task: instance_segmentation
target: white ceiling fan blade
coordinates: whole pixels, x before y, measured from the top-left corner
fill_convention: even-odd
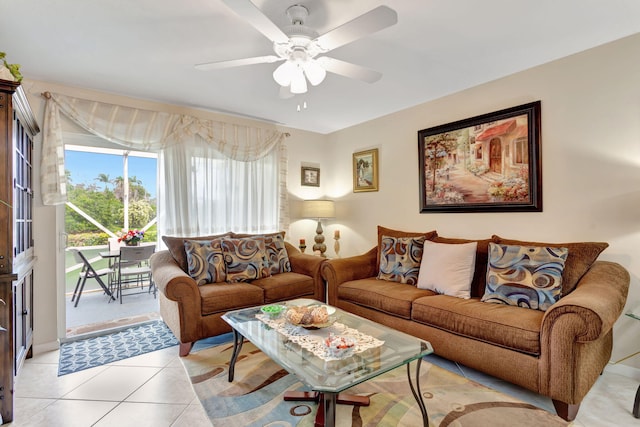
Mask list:
[[[265,63],[271,63],[283,60],[283,58],[280,58],[274,55],[269,55],[267,56],[263,56],[232,60],[212,62],[206,63],[196,64],[195,68],[199,70],[205,71],[235,67],[249,65]]]
[[[223,0],[225,4],[237,13],[241,17],[270,40],[276,43],[287,43],[289,39],[287,35],[265,15],[249,0]]]
[[[397,23],[397,13],[388,7],[384,6],[380,6],[318,37],[316,40],[319,46],[328,51],[344,45],[393,25]]]
[[[324,56],[316,59],[317,62],[328,71],[337,74],[369,83],[373,83],[379,80],[382,76],[382,74],[376,71],[351,63],[329,57]]]

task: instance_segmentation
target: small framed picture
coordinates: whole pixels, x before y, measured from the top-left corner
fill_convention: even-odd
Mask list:
[[[359,152],[353,154],[353,192],[359,192],[378,191],[378,148],[370,150]]]
[[[320,187],[320,168],[301,166],[301,186],[309,186]]]

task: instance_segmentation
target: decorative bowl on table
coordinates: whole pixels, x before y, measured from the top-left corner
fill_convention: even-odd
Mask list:
[[[268,305],[261,307],[261,312],[266,315],[273,319],[280,317],[285,310],[286,310],[286,306],[278,304],[270,304],[272,305]]]
[[[331,326],[335,321],[335,309],[336,308],[324,305],[312,304],[314,305],[302,306],[290,306],[286,312],[285,318],[290,324],[303,327],[309,329],[316,329]]]
[[[348,357],[352,355],[356,347],[356,340],[352,337],[329,334],[329,336],[325,339],[324,343],[327,349],[328,354],[334,357],[339,358]]]

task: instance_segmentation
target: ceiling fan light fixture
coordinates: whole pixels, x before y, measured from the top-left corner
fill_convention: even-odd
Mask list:
[[[291,85],[290,87],[291,93],[296,94],[301,94],[307,92],[307,86],[306,79],[303,72],[301,68],[296,67],[296,71],[291,81]]]
[[[325,79],[326,75],[326,70],[319,64],[314,60],[310,58],[303,66],[304,73],[309,81],[313,86],[317,86]]]
[[[292,62],[288,60],[276,68],[273,73],[273,77],[276,82],[281,86],[287,86],[291,85],[292,81],[296,75],[298,69],[297,65]]]

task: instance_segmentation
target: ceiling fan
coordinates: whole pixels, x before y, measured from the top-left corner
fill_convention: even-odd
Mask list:
[[[195,68],[201,70],[211,70],[264,63],[284,62],[275,69],[272,77],[281,87],[281,96],[286,97],[307,92],[307,79],[314,87],[323,81],[327,71],[369,83],[373,83],[381,78],[381,73],[358,65],[322,55],[332,50],[397,23],[397,12],[385,6],[380,6],[320,36],[311,28],[305,25],[305,21],[309,14],[307,7],[296,3],[285,10],[292,24],[281,30],[249,0],[223,0],[226,4],[272,42],[275,55],[271,55],[197,64]]]

